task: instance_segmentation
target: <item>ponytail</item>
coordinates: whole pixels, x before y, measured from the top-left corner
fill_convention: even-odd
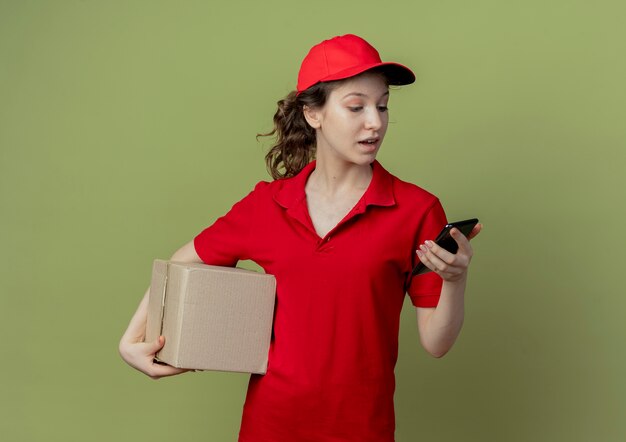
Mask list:
[[[265,158],[267,170],[274,179],[288,178],[296,175],[311,161],[315,158],[316,144],[316,131],[308,123],[304,117],[303,109],[305,105],[311,108],[319,108],[324,106],[331,92],[336,86],[336,82],[322,82],[310,87],[299,94],[295,91],[290,92],[286,97],[277,102],[278,108],[273,118],[274,128],[271,132],[263,134],[257,134],[257,139],[261,136],[275,136],[275,143],[270,149]]]

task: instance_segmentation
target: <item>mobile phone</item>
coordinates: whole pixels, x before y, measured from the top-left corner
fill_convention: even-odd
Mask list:
[[[477,218],[449,223],[445,225],[437,237],[434,241],[439,246],[452,253],[456,253],[458,250],[458,245],[454,239],[450,235],[450,231],[454,226],[458,229],[467,237],[478,222]],[[432,271],[420,261],[419,261],[412,271],[412,276],[423,274]]]

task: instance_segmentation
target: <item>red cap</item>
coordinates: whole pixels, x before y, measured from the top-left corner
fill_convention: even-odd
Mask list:
[[[348,34],[341,36],[337,36],[313,46],[302,62],[298,76],[297,92],[299,93],[319,82],[323,82],[348,78],[374,68],[380,68],[388,78],[389,84],[394,85],[404,85],[413,83],[415,79],[414,73],[407,67],[397,63],[385,62],[383,63],[377,50],[362,38],[352,34]]]

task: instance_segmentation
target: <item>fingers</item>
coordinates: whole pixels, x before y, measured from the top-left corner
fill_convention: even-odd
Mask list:
[[[451,253],[436,244],[432,241],[426,241],[417,252],[418,255],[423,264],[440,275],[443,279],[452,281],[461,279],[467,271],[472,255],[472,250],[468,240],[464,236],[458,229],[452,229],[451,234],[459,245],[459,249],[455,255]]]
[[[146,372],[147,375],[153,379],[159,379],[163,377],[171,376],[183,373],[189,371],[189,369],[178,368],[162,363],[155,362],[154,357],[157,352],[162,349],[165,343],[165,336],[159,336],[153,343],[149,343],[146,349],[148,352],[147,354],[152,361]]]
[[[163,377],[175,375],[191,371],[188,369],[177,368],[155,360],[155,356],[158,351],[162,349],[165,343],[165,337],[159,336],[156,340],[149,342],[139,342],[128,345],[123,351],[124,359],[129,365],[155,380]]]
[[[163,377],[171,376],[179,374],[184,373],[191,370],[187,369],[178,368],[168,365],[164,365],[153,363],[151,367],[147,370],[146,374],[150,377],[155,380],[159,379]]]
[[[417,252],[419,258],[424,265],[432,271],[437,272],[439,268],[435,262],[435,260],[439,261],[439,266],[443,267],[444,263],[433,254],[429,250],[425,245],[422,245]]]
[[[428,263],[423,263],[436,272],[448,272],[455,267],[457,267],[462,264],[463,258],[462,256],[456,255],[449,252],[431,241],[426,241],[426,244],[420,247],[423,254]]]

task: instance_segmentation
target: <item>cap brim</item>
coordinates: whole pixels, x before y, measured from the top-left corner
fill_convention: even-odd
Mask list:
[[[378,63],[350,68],[342,71],[337,72],[320,80],[322,82],[345,79],[362,73],[374,69],[383,73],[387,78],[390,85],[407,85],[415,82],[416,77],[410,69],[400,64],[391,62],[384,62],[382,63]]]

